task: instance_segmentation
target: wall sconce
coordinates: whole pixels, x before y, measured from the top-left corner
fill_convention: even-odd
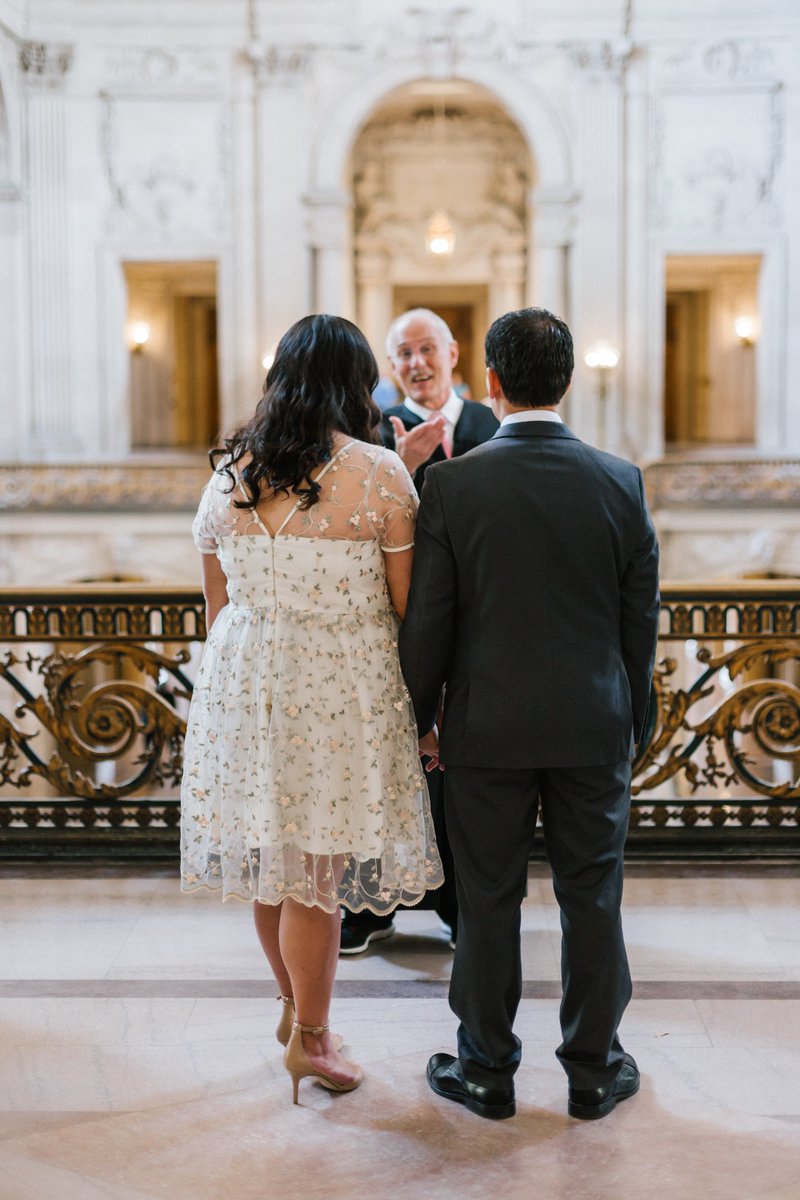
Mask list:
[[[146,344],[150,338],[151,330],[148,323],[141,321],[137,321],[132,324],[130,331],[131,342],[132,344],[131,348],[133,353],[142,353]]]
[[[755,343],[755,337],[756,323],[753,317],[745,315],[741,315],[734,320],[734,330],[741,346],[746,347],[752,347]]]
[[[267,350],[262,357],[261,363],[264,370],[269,371],[275,360],[275,353]]]
[[[591,346],[584,356],[584,361],[587,367],[596,372],[597,378],[598,398],[601,403],[606,400],[608,389],[608,377],[611,371],[619,364],[619,352],[609,343],[605,341],[598,341]]]
[[[444,210],[439,209],[432,216],[427,227],[425,242],[427,252],[441,260],[453,254],[456,239],[448,215]]]

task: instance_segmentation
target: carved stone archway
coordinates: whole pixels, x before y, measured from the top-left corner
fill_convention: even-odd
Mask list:
[[[316,258],[316,306],[324,310],[355,313],[355,275],[352,250],[352,154],[360,133],[393,93],[424,78],[442,81],[456,78],[486,92],[516,128],[529,151],[535,185],[526,198],[528,227],[526,231],[527,265],[520,270],[519,260],[496,258],[494,265],[509,281],[516,269],[515,296],[523,289],[522,302],[536,302],[566,313],[567,285],[567,249],[572,238],[575,202],[572,156],[566,129],[544,93],[531,83],[525,73],[509,70],[504,55],[510,42],[495,24],[485,37],[471,35],[458,42],[458,31],[414,42],[406,30],[396,31],[382,43],[379,69],[351,74],[320,108],[321,116],[312,148],[307,202],[311,243]],[[379,251],[370,255],[364,248],[359,271],[361,284],[381,277],[386,259]],[[394,58],[394,46],[403,47]]]
[[[391,94],[360,133],[352,153],[353,222],[357,319],[379,356],[399,288],[438,294],[440,301],[460,303],[465,289],[479,285],[486,297],[479,304],[484,321],[525,303],[530,222],[528,212],[533,169],[529,150],[521,133],[490,94],[462,81],[422,81]],[[426,234],[437,212],[455,235],[454,252],[437,256],[426,247]]]

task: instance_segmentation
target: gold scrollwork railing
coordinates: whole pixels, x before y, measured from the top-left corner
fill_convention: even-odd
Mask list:
[[[0,590],[0,855],[90,852],[114,855],[174,853],[185,718],[204,629],[203,601],[198,590],[119,585]],[[800,851],[800,587],[790,582],[745,582],[726,585],[664,585],[662,599],[661,636],[648,735],[634,766],[631,842],[661,853],[732,853],[746,847],[771,853]]]
[[[724,833],[774,833],[777,845],[797,844],[800,827],[800,583],[790,580],[716,585],[667,585],[663,588],[659,653],[652,689],[652,721],[634,768],[632,830],[692,831],[714,835],[722,847]]]
[[[155,852],[174,845],[179,813],[176,790],[180,780],[185,716],[193,684],[186,669],[205,634],[204,608],[199,590],[123,585],[50,589],[10,589],[0,592],[0,852],[47,851],[66,843],[77,847]]]

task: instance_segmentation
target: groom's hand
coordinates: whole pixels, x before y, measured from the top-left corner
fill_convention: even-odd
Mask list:
[[[439,760],[439,745],[438,732],[435,724],[432,730],[419,739],[419,750],[420,756],[426,759],[425,766],[425,771],[429,773],[438,767],[441,771],[444,769]]]

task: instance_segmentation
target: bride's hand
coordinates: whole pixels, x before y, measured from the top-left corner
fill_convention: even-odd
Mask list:
[[[431,730],[419,739],[419,752],[421,756],[427,759],[425,766],[426,772],[431,772],[437,768],[442,769],[439,759],[439,744],[438,731],[435,724]]]

